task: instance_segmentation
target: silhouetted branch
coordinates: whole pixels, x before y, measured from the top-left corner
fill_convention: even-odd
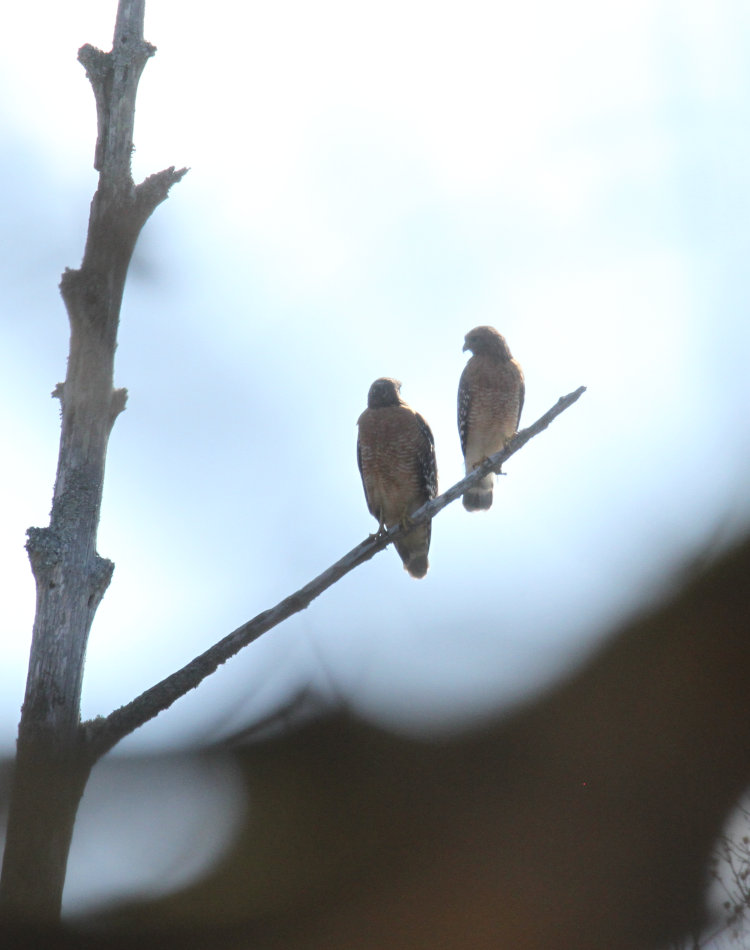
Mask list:
[[[105,718],[101,717],[83,724],[86,742],[91,759],[95,761],[126,736],[169,707],[177,700],[196,687],[222,664],[262,635],[294,614],[303,610],[317,597],[348,573],[369,559],[396,539],[405,530],[398,524],[381,536],[370,536],[307,584],[272,607],[242,625],[184,666]],[[415,525],[433,518],[444,508],[491,471],[499,471],[501,465],[575,402],[586,391],[584,386],[575,391],[563,397],[546,413],[530,426],[517,433],[502,450],[489,458],[470,474],[443,493],[420,508],[410,519]]]

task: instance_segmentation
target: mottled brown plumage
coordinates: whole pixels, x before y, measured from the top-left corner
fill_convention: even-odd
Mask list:
[[[437,475],[433,436],[425,420],[404,402],[400,395],[401,382],[390,378],[380,378],[373,383],[368,394],[368,406],[358,419],[357,459],[369,511],[379,521],[379,533],[399,523],[406,528],[409,523],[409,516],[437,493]],[[427,573],[431,526],[431,521],[408,530],[394,545],[410,575],[419,579]]]
[[[467,475],[488,457],[500,450],[517,431],[524,399],[524,379],[520,365],[512,357],[504,337],[493,327],[480,325],[466,334],[463,350],[473,352],[460,378],[458,394],[458,427]],[[490,474],[463,495],[463,504],[468,511],[487,510],[492,504],[494,475]]]

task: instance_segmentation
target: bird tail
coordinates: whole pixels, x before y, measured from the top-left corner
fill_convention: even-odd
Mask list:
[[[469,512],[487,510],[491,507],[493,499],[494,476],[491,474],[480,480],[477,485],[465,492],[462,500],[465,509]]]
[[[431,536],[431,521],[411,529],[393,543],[403,562],[404,567],[413,578],[421,578],[425,576],[429,568],[428,554]]]

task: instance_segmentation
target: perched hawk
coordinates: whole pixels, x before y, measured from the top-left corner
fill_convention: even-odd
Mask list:
[[[525,393],[523,373],[517,361],[513,359],[503,336],[491,326],[478,326],[466,334],[463,349],[473,352],[461,375],[458,392],[458,427],[467,475],[489,456],[500,450],[517,431]],[[492,506],[494,475],[491,473],[463,495],[463,504],[467,511],[487,510]]]
[[[425,420],[405,403],[400,394],[401,382],[391,378],[378,378],[369,389],[367,408],[358,419],[357,459],[369,511],[379,522],[379,533],[399,523],[405,528],[410,524],[408,516],[437,494],[437,474],[433,436]],[[428,553],[431,535],[431,521],[411,529],[394,542],[397,551],[410,575],[416,578],[424,577],[428,569]]]

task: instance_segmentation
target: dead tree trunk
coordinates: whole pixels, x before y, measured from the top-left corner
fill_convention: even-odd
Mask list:
[[[114,357],[122,296],[132,251],[144,222],[186,170],[167,169],[134,186],[130,167],[137,86],[144,66],[156,49],[143,40],[144,0],[119,0],[112,52],[105,53],[86,44],[78,52],[96,96],[98,133],[94,166],[99,172],[98,188],[92,201],[86,246],[81,268],[65,271],[60,286],[71,328],[67,377],[54,393],[62,403],[62,426],[58,464],[49,527],[29,529],[27,547],[38,595],[26,689],[19,730],[16,763],[0,889],[0,907],[5,915],[51,920],[59,916],[69,847],[77,808],[90,768],[80,729],[80,701],[86,645],[95,613],[110,581],[114,564],[98,555],[96,548],[108,440],[114,421],[125,405],[126,391],[113,388]]]

